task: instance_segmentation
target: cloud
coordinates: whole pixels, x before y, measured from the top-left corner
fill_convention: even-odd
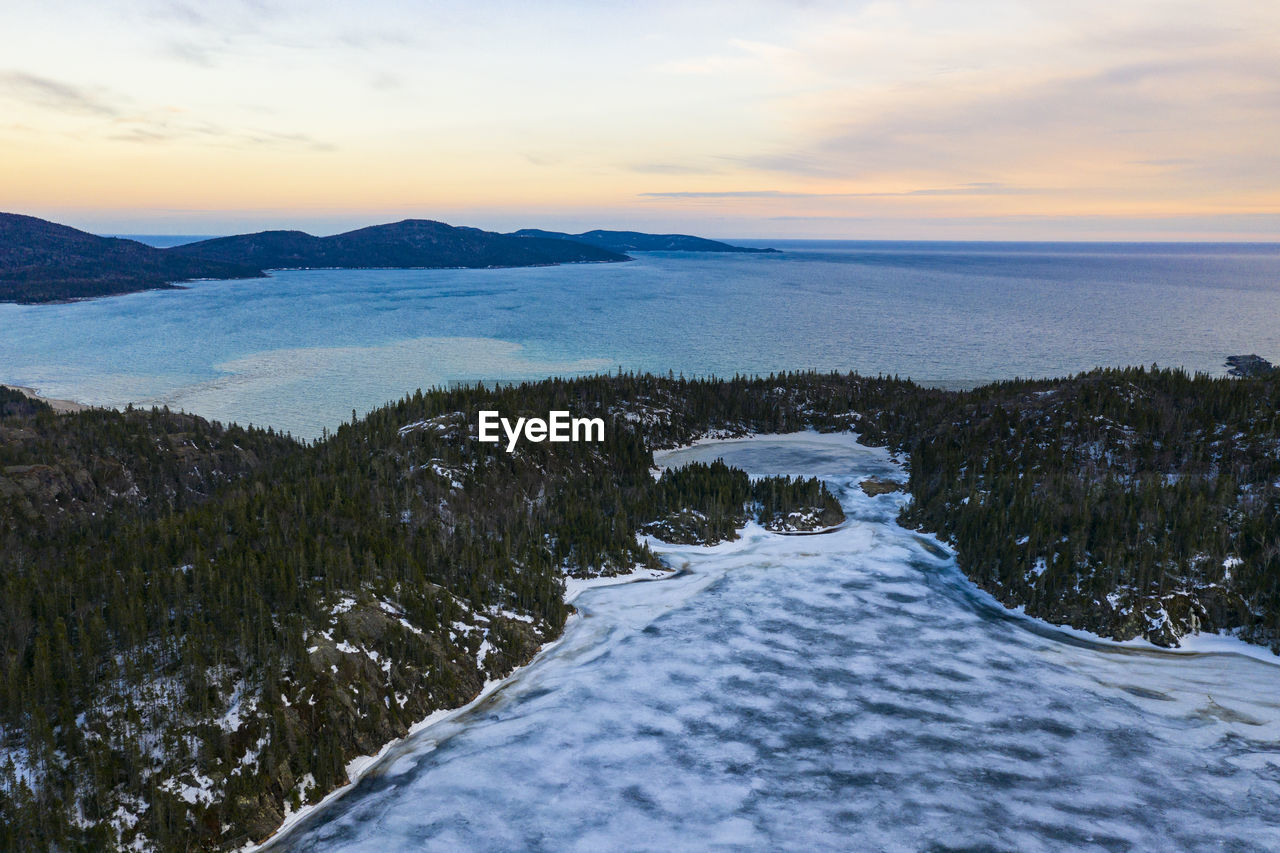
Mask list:
[[[765,42],[740,39],[729,39],[727,43],[731,51],[693,58],[663,62],[652,69],[660,73],[680,75],[733,75],[757,72],[767,72],[787,65],[796,54],[791,48]]]
[[[369,79],[369,86],[374,90],[381,92],[393,92],[402,90],[406,88],[406,79],[403,75],[387,72],[379,72],[372,75]]]
[[[640,193],[639,197],[644,198],[667,199],[732,199],[755,198],[798,198],[831,197],[833,194],[784,192],[775,190],[750,190],[746,191],[696,191],[650,192]],[[839,196],[844,194],[834,194]]]
[[[976,196],[1040,195],[1059,191],[1051,188],[1038,188],[1011,186],[998,182],[975,182],[960,186],[941,188],[931,188],[891,193],[869,193],[861,195],[868,196]]]
[[[332,145],[306,134],[240,127],[229,127],[210,122],[185,118],[181,109],[173,107],[141,107],[124,96],[97,89],[89,89],[18,70],[0,71],[0,96],[6,95],[34,107],[88,119],[102,119],[96,125],[109,140],[144,144],[160,144],[184,139],[237,147],[290,147],[321,151],[333,150]]]
[[[1038,188],[1011,186],[997,182],[975,182],[954,187],[930,188],[888,192],[796,192],[771,190],[647,192],[638,194],[643,198],[668,199],[836,199],[949,196],[1039,195],[1061,191],[1053,188]]]
[[[251,128],[228,128],[213,123],[175,119],[169,117],[140,116],[116,121],[118,131],[107,137],[115,141],[145,144],[164,144],[185,140],[230,147],[302,148],[317,151],[332,151],[335,146],[306,134],[270,131]]]
[[[119,106],[100,94],[45,77],[15,70],[0,72],[0,91],[8,93],[12,97],[31,105],[60,112],[83,115],[114,116],[120,112]]]
[[[337,35],[334,40],[336,44],[356,50],[374,52],[389,48],[409,48],[416,44],[415,40],[409,33],[386,30],[371,30],[353,30],[345,31]]]
[[[722,170],[709,167],[678,164],[674,163],[636,163],[624,167],[630,171],[642,174],[677,175],[699,175],[720,174]]]
[[[217,51],[211,48],[208,43],[202,43],[192,40],[175,39],[167,43],[163,50],[166,55],[185,63],[205,68],[213,68],[216,64],[215,55]]]
[[[167,19],[193,26],[204,26],[210,23],[208,16],[193,4],[176,0],[169,0],[169,2],[156,3],[149,11],[149,16]]]
[[[1105,55],[1076,45],[1042,61],[1024,55],[990,67],[904,75],[893,80],[835,87],[810,103],[794,102],[777,120],[795,131],[775,149],[736,155],[735,160],[750,170],[807,178],[944,180],[959,173],[1018,182],[1014,177],[1101,183],[1099,176],[1122,176],[1134,186],[1157,175],[1151,166],[1202,166],[1165,174],[1164,180],[1190,181],[1197,173],[1205,176],[1194,191],[1211,191],[1210,175],[1234,175],[1240,163],[1247,162],[1261,181],[1280,182],[1280,162],[1265,153],[1280,146],[1280,68],[1265,49],[1212,34],[1193,48],[1169,52],[1125,32],[1106,41],[1113,52]],[[961,194],[955,188],[933,194]]]
[[[356,11],[354,5],[347,14],[334,10],[322,14],[302,0],[227,0],[211,6],[215,14],[182,0],[160,0],[139,8],[135,17],[136,30],[152,40],[153,50],[161,57],[201,68],[231,67],[230,59],[243,60],[271,52],[286,51],[326,56],[336,51],[381,58],[386,52],[418,45],[420,36],[415,30],[384,25],[376,14]]]
[[[525,152],[523,155],[524,159],[533,166],[542,167],[553,167],[561,165],[564,161],[564,158],[556,154]]]
[[[888,224],[905,223],[918,227],[941,228],[966,228],[980,226],[1010,229],[1035,228],[1053,232],[1096,232],[1101,235],[1128,232],[1165,233],[1175,238],[1180,234],[1200,232],[1230,235],[1251,234],[1263,235],[1280,233],[1280,212],[1207,214],[1174,214],[1163,216],[1030,214],[995,216],[964,216],[887,219],[883,216],[849,215],[787,215],[768,217],[769,222],[807,222]]]
[[[850,177],[846,169],[834,162],[830,155],[816,149],[811,153],[785,153],[773,152],[742,156],[730,156],[726,158],[752,170],[818,178]]]

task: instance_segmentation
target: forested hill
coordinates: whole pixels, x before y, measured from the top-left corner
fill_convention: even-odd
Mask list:
[[[527,238],[545,238],[576,242],[596,246],[617,252],[644,251],[678,251],[724,253],[778,253],[777,249],[743,247],[695,236],[679,234],[652,234],[630,231],[596,230],[575,234],[537,229],[523,229],[512,233],[516,236]]]
[[[577,235],[531,229],[505,234],[417,219],[368,227],[321,238],[301,231],[277,230],[209,239],[159,250],[130,239],[101,237],[33,217],[0,213],[0,301],[35,303],[113,295],[149,289],[166,288],[188,280],[262,277],[270,269],[375,268],[474,268],[517,267],[630,260],[626,251],[771,252],[776,250],[739,247],[687,235],[658,235],[619,231],[593,231]]]
[[[935,532],[957,549],[960,568],[1001,600],[1044,617],[1120,638],[1141,636],[1168,645],[1190,630],[1226,630],[1274,647],[1280,639],[1280,378],[1215,379],[1138,369],[948,392],[894,380],[811,374],[697,382],[630,375],[417,393],[308,445],[267,432],[223,427],[169,412],[87,412],[62,415],[0,396],[0,525],[6,570],[0,577],[0,745],[0,849],[230,849],[273,832],[287,811],[342,784],[349,759],[372,752],[436,708],[459,706],[559,633],[567,616],[562,578],[654,563],[636,534],[647,529],[705,541],[727,535],[748,514],[776,527],[837,522],[824,489],[810,480],[750,485],[734,469],[714,465],[654,480],[651,451],[709,434],[848,429],[909,459],[911,496],[902,522]],[[607,420],[604,443],[521,444],[514,453],[473,440],[478,409],[516,417],[562,409]]]
[[[261,267],[235,260],[205,259],[170,253],[129,239],[101,237],[34,217],[0,212],[0,302],[34,303],[105,296],[142,290],[170,287],[176,282],[207,278],[225,279],[263,276]]]
[[[219,238],[173,247],[165,251],[173,255],[255,265],[268,269],[295,268],[460,268],[515,267],[590,262],[615,262],[629,260],[624,254],[588,244],[542,238],[524,239],[468,227],[455,227],[434,220],[410,220],[374,226],[327,237],[316,237],[300,231],[273,231]]]
[[[410,220],[365,228],[328,237],[316,237],[300,231],[273,231],[211,239],[160,250],[129,239],[101,237],[29,216],[0,213],[0,302],[38,303],[105,296],[168,287],[189,280],[263,277],[267,269],[296,268],[475,268],[541,266],[570,263],[629,261],[625,254],[595,245],[557,239],[518,237],[426,220]]]

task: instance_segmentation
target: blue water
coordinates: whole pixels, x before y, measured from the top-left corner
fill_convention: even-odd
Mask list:
[[[898,243],[782,241],[782,255],[642,254],[633,263],[502,270],[281,271],[264,280],[194,283],[186,290],[158,291],[65,305],[0,305],[0,381],[37,387],[46,394],[100,405],[165,404],[223,420],[269,424],[307,436],[420,387],[463,380],[530,378],[624,368],[700,375],[810,368],[898,374],[926,381],[963,384],[1014,376],[1052,376],[1107,365],[1160,363],[1220,374],[1224,356],[1245,351],[1280,357],[1280,245]]]

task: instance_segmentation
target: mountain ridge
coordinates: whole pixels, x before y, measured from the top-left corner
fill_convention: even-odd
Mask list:
[[[769,248],[740,247],[719,241],[683,234],[654,234],[632,231],[615,231],[599,229],[576,234],[538,229],[521,229],[511,234],[519,237],[563,240],[597,246],[614,251],[681,251],[754,254],[777,254],[780,250]]]
[[[453,226],[435,220],[408,219],[397,222],[361,228],[326,237],[317,237],[301,231],[267,231],[217,238],[172,247],[164,251],[177,255],[229,262],[235,259],[260,264],[264,269],[314,268],[476,268],[530,266],[591,262],[616,262],[630,260],[623,254],[585,244],[541,238],[530,240],[464,226]]]
[[[203,279],[223,280],[266,277],[266,270],[297,268],[472,268],[545,266],[571,263],[630,261],[627,255],[587,244],[548,238],[523,238],[429,220],[411,219],[363,228],[322,238],[294,230],[276,230],[208,239],[161,249],[123,237],[104,237],[24,214],[0,213],[0,301],[33,304],[74,300],[177,287],[181,282]]]
[[[136,241],[123,238],[102,237],[35,217],[10,213],[0,213],[0,302],[40,303],[115,295],[142,290],[172,288],[178,282],[209,278],[228,279],[262,277],[264,271],[244,264],[174,255]]]
[[[777,253],[775,249],[740,247],[691,235],[595,230],[576,235],[528,228],[507,234],[427,219],[407,219],[320,237],[298,230],[272,230],[205,239],[161,249],[124,237],[103,237],[43,219],[20,214],[0,213],[0,302],[41,303],[101,297],[153,289],[168,289],[196,279],[222,280],[265,277],[268,269],[372,269],[497,268],[628,261],[628,251],[678,251],[720,253]]]

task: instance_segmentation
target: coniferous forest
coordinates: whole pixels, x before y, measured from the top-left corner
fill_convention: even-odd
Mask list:
[[[1098,371],[1067,379],[1003,382],[963,392],[930,389],[895,379],[807,373],[708,381],[631,374],[414,393],[311,443],[162,410],[55,412],[0,388],[0,850],[231,849],[271,834],[287,813],[343,784],[347,761],[375,750],[435,709],[461,706],[560,632],[570,611],[563,598],[565,576],[614,573],[657,562],[638,534],[685,542],[717,542],[751,519],[778,531],[838,525],[840,507],[818,480],[755,480],[721,462],[654,474],[652,451],[715,434],[851,430],[907,460],[910,496],[900,521],[949,542],[964,573],[1003,602],[1058,623],[1169,646],[1191,631],[1229,630],[1251,642],[1280,648],[1280,379],[1216,379],[1154,368]],[[537,417],[559,408],[607,422],[603,443],[521,443],[514,453],[473,439],[479,409]]]

